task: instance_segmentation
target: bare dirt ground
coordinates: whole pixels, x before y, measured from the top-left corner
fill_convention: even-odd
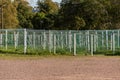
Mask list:
[[[0,59],[0,80],[120,80],[120,57],[47,57],[49,58],[31,59],[22,59],[24,60],[18,59],[9,60],[5,59]]]

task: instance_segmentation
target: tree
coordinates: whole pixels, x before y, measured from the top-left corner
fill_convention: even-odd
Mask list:
[[[17,12],[16,7],[13,2],[10,1],[12,0],[3,0],[2,4],[3,3],[4,4],[3,9],[3,28],[8,29],[13,28],[17,28],[18,23],[17,16]]]
[[[83,29],[86,24],[83,18],[79,15],[79,11],[78,10],[80,6],[81,2],[80,4],[80,1],[75,3],[75,1],[73,0],[74,1],[70,0],[62,0],[61,4],[61,8],[59,12],[59,17],[60,17],[58,21],[59,21],[58,24],[62,23],[63,24],[59,25],[60,29],[72,29],[76,30]]]
[[[19,27],[22,28],[33,28],[32,21],[33,14],[32,9],[31,5],[30,7],[29,4],[27,1],[23,0],[17,0],[17,5],[18,3],[17,8],[18,13]]]
[[[53,29],[54,23],[54,21],[56,17],[55,17],[58,12],[59,7],[57,6],[59,5],[51,0],[38,0],[37,5],[38,3],[39,11],[39,12],[35,14],[34,18],[33,16],[33,21],[32,22],[34,26],[35,24],[34,28],[37,29]]]
[[[34,29],[44,29],[44,26],[43,28],[44,24],[45,23],[43,23],[45,18],[45,14],[43,13],[36,13],[33,18],[32,23],[34,25]]]
[[[40,12],[43,12],[47,14],[54,14],[58,12],[59,7],[56,3],[51,0],[38,0],[38,2],[37,2]]]
[[[109,15],[111,18],[111,22],[112,26],[111,29],[119,29],[120,27],[120,7],[119,3],[120,5],[120,0],[110,0],[110,3],[111,5],[109,9]]]
[[[104,29],[106,28],[102,27],[104,23],[105,24],[106,23],[108,18],[106,17],[108,17],[106,11],[105,6],[97,0],[85,0],[82,5],[83,5],[82,8],[82,12],[81,10],[82,15],[80,16],[83,16],[84,20],[85,20],[87,29]]]
[[[63,24],[61,26],[67,27],[65,28],[67,29],[103,29],[103,27],[100,27],[104,24],[105,24],[108,18],[107,19],[107,15],[105,7],[102,3],[99,2],[99,0],[62,0],[60,12],[60,14],[59,12],[60,16],[64,16],[61,18],[63,18],[63,22],[62,20]],[[79,26],[75,28],[71,28],[76,26],[73,26],[73,24],[74,22],[74,25],[78,25],[79,23]],[[78,18],[80,19],[76,19],[76,17]]]

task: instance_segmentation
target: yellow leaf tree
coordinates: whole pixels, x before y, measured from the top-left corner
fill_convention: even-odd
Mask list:
[[[3,11],[2,9],[3,17],[2,25],[3,23],[3,29],[12,29],[17,28],[18,22],[19,24],[17,17],[17,12],[16,8],[15,3],[10,0],[2,0],[2,2],[0,2],[2,6]]]

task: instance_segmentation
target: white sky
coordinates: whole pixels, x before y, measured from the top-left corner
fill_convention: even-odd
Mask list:
[[[38,0],[26,0],[32,5],[30,6],[35,6],[37,1]],[[52,1],[60,3],[62,1],[60,0],[54,0]]]
[[[55,2],[59,2],[60,4],[61,0],[52,0]]]

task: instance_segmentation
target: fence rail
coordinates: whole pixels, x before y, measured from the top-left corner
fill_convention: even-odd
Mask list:
[[[83,31],[69,30],[36,30],[18,29],[14,30],[6,29],[2,29],[4,30],[0,30],[0,49],[5,51],[10,50],[14,52],[18,51],[18,52],[26,54],[27,53],[31,53],[31,52],[35,53],[39,53],[39,51],[46,50],[50,52],[48,53],[52,53],[57,54],[58,51],[63,50],[66,52],[73,53],[73,55],[75,55],[81,52],[91,53],[89,54],[93,55],[95,52],[107,50],[108,51],[112,51],[113,55],[117,49],[118,51],[120,47],[120,30],[87,30]]]

